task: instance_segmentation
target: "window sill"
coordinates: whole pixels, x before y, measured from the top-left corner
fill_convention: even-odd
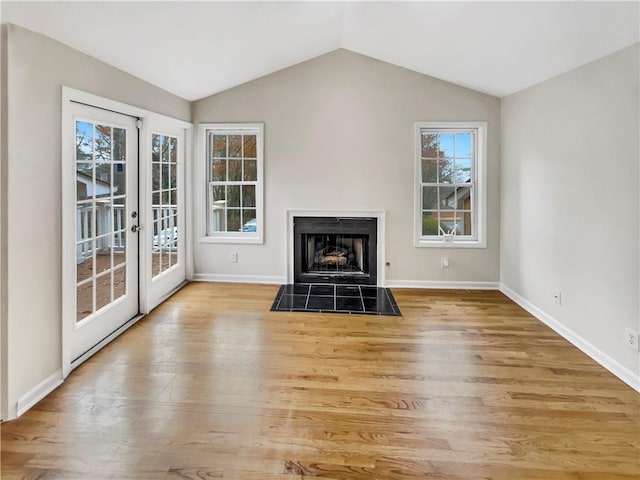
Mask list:
[[[205,236],[200,238],[200,243],[211,244],[264,244],[263,240],[261,236]]]
[[[465,240],[459,239],[447,241],[441,239],[435,240],[416,239],[414,242],[414,246],[420,248],[471,248],[482,249],[487,248],[486,241],[472,240]]]

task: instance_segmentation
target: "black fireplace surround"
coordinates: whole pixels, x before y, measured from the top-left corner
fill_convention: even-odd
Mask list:
[[[294,217],[294,282],[308,284],[321,283],[359,285],[377,285],[377,218],[361,217]]]

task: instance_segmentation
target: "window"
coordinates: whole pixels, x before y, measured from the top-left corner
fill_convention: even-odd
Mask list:
[[[415,246],[485,247],[486,195],[485,191],[486,135],[486,122],[460,123],[434,123],[418,122],[416,126],[416,209]]]
[[[205,125],[207,169],[207,236],[214,241],[241,243],[262,243],[263,231],[262,211],[263,163],[263,124],[228,124],[226,125]]]

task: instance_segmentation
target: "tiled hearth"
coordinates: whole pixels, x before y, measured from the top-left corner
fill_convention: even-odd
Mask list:
[[[364,314],[402,316],[393,295],[389,289],[371,286],[349,285],[326,284],[294,284],[281,286],[277,294],[271,309],[273,311],[284,311]]]

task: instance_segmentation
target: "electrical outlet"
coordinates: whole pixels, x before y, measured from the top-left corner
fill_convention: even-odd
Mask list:
[[[562,303],[561,295],[561,291],[559,290],[552,290],[552,296],[554,301],[557,305],[561,305]]]
[[[232,252],[230,257],[231,263],[238,263],[238,252]]]
[[[448,268],[449,266],[449,260],[447,256],[442,256],[441,259],[441,268]]]
[[[635,331],[630,328],[625,328],[625,342],[629,347],[635,351],[639,351],[639,345],[638,340],[639,332]]]

